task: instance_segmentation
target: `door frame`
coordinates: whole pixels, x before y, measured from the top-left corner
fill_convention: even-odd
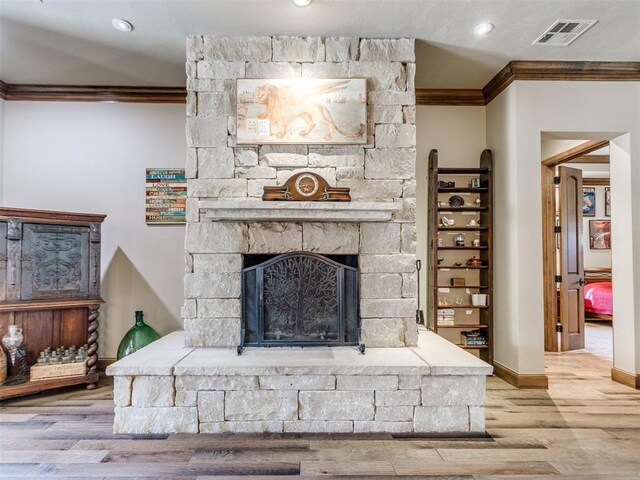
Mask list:
[[[554,182],[555,172],[555,167],[569,162],[589,153],[609,145],[609,140],[591,140],[553,156],[543,160],[541,165],[542,210],[543,284],[544,340],[545,351],[558,352],[558,343],[556,327],[557,321],[557,298],[555,278],[556,269],[555,256],[555,235],[554,231],[555,221],[555,186]]]

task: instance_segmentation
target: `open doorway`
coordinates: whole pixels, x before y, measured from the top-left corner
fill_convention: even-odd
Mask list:
[[[547,157],[542,161],[543,197],[543,226],[545,317],[545,351],[564,354],[561,359],[547,356],[547,369],[559,369],[583,368],[587,365],[601,374],[607,374],[613,366],[613,306],[611,236],[611,195],[608,141],[578,141],[576,145]],[[554,146],[548,146],[547,151],[553,150]]]

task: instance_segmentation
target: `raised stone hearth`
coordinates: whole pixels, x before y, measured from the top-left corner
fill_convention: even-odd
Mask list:
[[[432,333],[422,330],[417,348],[371,348],[362,356],[354,347],[335,347],[251,349],[238,358],[234,349],[185,348],[183,332],[173,333],[109,367],[106,373],[115,376],[114,399],[116,404],[114,429],[116,433],[142,434],[163,433],[284,432],[341,432],[442,433],[479,434],[484,432],[484,412],[485,376],[492,372],[490,366]]]

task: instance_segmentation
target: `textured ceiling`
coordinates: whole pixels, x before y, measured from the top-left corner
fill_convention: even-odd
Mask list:
[[[173,86],[184,85],[184,39],[187,34],[397,37],[415,37],[417,41],[417,86],[427,88],[480,88],[510,60],[603,60],[640,61],[640,0],[316,0],[307,8],[296,7],[290,0],[126,1],[0,0],[0,79],[12,83]],[[597,19],[598,23],[568,47],[531,46],[532,42],[558,18]],[[483,20],[493,23],[496,29],[483,39],[472,34],[472,27]],[[112,29],[111,20],[116,17],[125,18],[134,24],[134,31],[127,34]]]

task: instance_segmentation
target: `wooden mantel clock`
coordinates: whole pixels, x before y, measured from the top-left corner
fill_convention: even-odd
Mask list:
[[[333,201],[350,202],[351,200],[349,187],[331,187],[323,177],[313,172],[301,172],[291,176],[283,186],[265,186],[262,199],[266,201]]]

